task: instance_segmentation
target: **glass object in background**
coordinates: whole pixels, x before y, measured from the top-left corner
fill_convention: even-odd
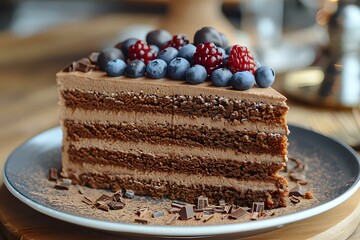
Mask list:
[[[284,10],[284,0],[247,0],[244,5],[245,17],[243,25],[243,29],[251,36],[253,44],[253,50],[257,58],[262,64],[271,66],[278,72],[284,72],[309,66],[315,60],[315,51],[312,47],[299,41],[295,42],[295,41],[284,38],[283,32]]]
[[[338,107],[353,108],[360,107],[360,6],[355,1],[343,0],[337,1],[325,1],[324,8],[327,6],[328,2],[335,2],[337,7],[334,13],[330,13],[326,15],[326,9],[320,9],[318,17],[323,14],[323,17],[317,19],[319,24],[326,23],[328,31],[329,42],[324,51],[322,52],[318,62],[317,67],[305,69],[301,71],[293,72],[286,75],[284,83],[284,92],[288,95],[314,105],[333,107]]]

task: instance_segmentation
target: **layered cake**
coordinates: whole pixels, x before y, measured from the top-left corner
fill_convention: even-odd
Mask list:
[[[62,170],[80,184],[93,188],[130,189],[139,195],[177,199],[192,203],[200,196],[207,196],[210,202],[217,202],[221,200],[242,206],[251,206],[253,202],[264,202],[267,209],[286,205],[287,182],[279,173],[287,163],[287,138],[288,130],[285,116],[288,110],[285,97],[270,87],[275,77],[271,68],[264,66],[260,67],[246,47],[238,45],[227,47],[225,37],[211,28],[204,28],[196,32],[193,45],[184,35],[172,36],[164,30],[157,30],[149,33],[146,40],[130,39],[73,63],[57,74],[60,122],[63,131]]]

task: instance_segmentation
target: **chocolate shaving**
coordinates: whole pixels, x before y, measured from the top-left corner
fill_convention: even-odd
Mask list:
[[[111,197],[105,194],[102,194],[97,200],[96,198],[96,203],[100,203],[107,202],[111,201]]]
[[[239,208],[232,212],[228,215],[228,218],[234,219],[238,219],[244,217],[247,213],[244,209],[240,207],[241,208]]]
[[[135,222],[143,224],[146,224],[150,222],[146,219],[140,218],[135,218]]]
[[[210,214],[212,215],[204,215],[203,218],[203,222],[207,222],[208,221],[215,216],[213,215],[215,214]]]
[[[146,208],[142,208],[137,210],[137,215],[142,218],[143,217],[149,213],[149,210],[147,206]]]
[[[84,188],[83,187],[79,187],[78,190],[79,193],[83,195],[85,192]]]
[[[182,220],[186,220],[191,218],[195,215],[194,214],[193,206],[189,205],[187,205],[182,207],[179,213],[180,215],[180,219]]]
[[[93,201],[87,197],[83,196],[85,197],[82,199],[82,203],[83,202],[88,205],[94,205],[94,201]]]
[[[169,225],[174,222],[179,218],[179,215],[177,214],[173,215],[171,215],[171,216],[166,222],[167,225]]]
[[[227,205],[226,207],[225,205],[224,211],[226,214],[230,213],[232,210],[233,206],[231,205]]]
[[[108,212],[109,210],[109,206],[104,204],[101,204],[97,206],[98,209]]]
[[[55,168],[50,168],[49,171],[48,175],[48,179],[51,181],[57,181],[58,179],[58,170]]]

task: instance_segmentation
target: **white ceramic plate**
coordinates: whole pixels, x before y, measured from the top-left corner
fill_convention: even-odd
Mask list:
[[[220,225],[196,226],[192,227],[184,226],[153,226],[107,221],[92,217],[75,214],[68,210],[56,208],[51,202],[43,199],[39,193],[43,187],[40,181],[36,182],[36,177],[34,173],[42,172],[45,177],[50,167],[61,168],[61,143],[62,133],[59,127],[48,130],[32,138],[17,148],[8,158],[4,170],[4,183],[13,195],[32,208],[46,215],[71,223],[102,230],[139,237],[202,238],[200,237],[229,238],[250,236],[281,227],[286,224],[314,216],[330,209],[345,201],[360,187],[360,161],[358,155],[349,147],[335,140],[314,132],[295,126],[290,126],[289,147],[290,156],[304,158],[309,169],[307,173],[307,179],[311,181],[314,193],[319,198],[314,203],[301,211],[272,218],[249,222]],[[30,180],[34,179],[35,183]]]

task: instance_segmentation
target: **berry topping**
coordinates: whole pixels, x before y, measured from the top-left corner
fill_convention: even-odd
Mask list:
[[[179,57],[177,57],[171,61],[168,66],[168,74],[170,78],[176,80],[180,80],[185,79],[185,74],[186,70],[190,68],[190,64],[186,59]]]
[[[158,47],[155,45],[150,45],[151,48],[155,54],[156,56],[158,54],[160,50],[159,47]]]
[[[158,58],[163,60],[168,64],[175,58],[178,56],[178,50],[172,47],[168,47],[160,51],[157,57]]]
[[[214,43],[207,42],[209,43],[202,44],[202,43],[198,45],[196,51],[194,55],[194,62],[195,64],[199,64],[205,67],[207,71],[208,75],[210,75],[213,71],[221,66],[223,62],[223,56],[221,51],[216,47]]]
[[[135,59],[137,60],[130,61],[127,65],[125,69],[125,72],[126,76],[133,78],[138,78],[144,76],[145,72],[146,65],[145,64],[143,61],[139,60]]]
[[[193,84],[198,84],[202,83],[206,80],[207,76],[207,73],[205,68],[201,65],[194,65],[194,66],[188,69],[187,70],[185,74],[185,78],[188,83]]]
[[[196,47],[192,44],[187,44],[183,46],[179,51],[179,52],[178,56],[186,59],[191,63],[193,62],[193,58],[194,54],[196,51]]]
[[[227,38],[225,34],[221,33],[219,33],[221,38],[222,44],[222,48],[226,49],[229,45],[228,39]]]
[[[203,27],[195,33],[194,38],[194,43],[196,46],[202,43],[204,44],[208,42],[212,42],[217,46],[222,46],[222,40],[220,35],[214,28],[210,27]]]
[[[156,56],[155,52],[151,49],[150,45],[140,40],[137,40],[135,44],[130,46],[129,49],[129,59],[131,60],[135,60],[135,59],[143,61],[146,64],[155,58]]]
[[[172,39],[166,44],[166,47],[173,47],[177,49],[177,50],[181,49],[184,45],[189,44],[189,40],[187,36],[179,34],[180,35],[174,35]]]
[[[126,59],[128,59],[128,55],[129,49],[130,46],[135,44],[139,39],[135,38],[129,38],[125,40],[124,41],[119,43],[115,45],[115,48],[117,48],[121,50],[125,56]]]
[[[105,68],[105,70],[108,76],[115,77],[123,75],[126,67],[126,63],[123,60],[119,59],[115,59],[117,60],[112,60],[108,62]]]
[[[146,69],[146,73],[149,78],[158,79],[166,77],[167,69],[167,64],[164,60],[160,59],[154,59],[147,64]]]
[[[225,68],[221,68],[217,69],[212,73],[210,77],[212,84],[216,86],[221,87],[229,86],[230,84],[230,79],[231,79],[233,74],[227,69]]]
[[[123,55],[122,51],[116,48],[110,47],[111,48],[106,48],[101,51],[98,56],[97,63],[101,70],[104,71],[105,71],[106,66],[109,61],[117,59],[121,59],[125,61],[124,55]]]
[[[172,39],[172,36],[168,31],[160,29],[158,30],[154,30],[149,32],[146,37],[146,41],[148,44],[155,45],[160,49],[164,48],[168,42]]]
[[[254,74],[256,65],[252,54],[245,46],[235,45],[231,49],[227,63],[227,66],[229,70],[233,73],[239,72],[242,71],[249,71],[253,74]]]
[[[256,70],[255,75],[256,82],[259,88],[267,88],[271,86],[274,82],[275,78],[275,74],[272,68],[271,68],[267,66],[261,66]]]
[[[240,72],[236,72],[232,77],[230,81],[230,85],[237,90],[247,90],[251,88],[255,85],[255,78],[253,74],[249,71],[244,71]]]

